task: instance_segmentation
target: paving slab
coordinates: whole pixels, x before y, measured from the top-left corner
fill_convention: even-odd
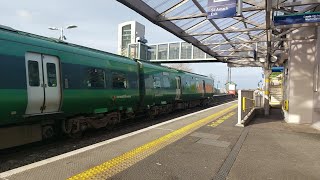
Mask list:
[[[256,118],[250,126],[250,130],[247,137],[227,178],[228,179],[246,180],[249,179],[320,179],[320,132],[311,128],[306,125],[294,125],[285,123],[282,119],[280,114],[276,112],[268,118]]]

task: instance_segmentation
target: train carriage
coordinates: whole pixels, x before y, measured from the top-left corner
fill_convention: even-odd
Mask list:
[[[51,137],[60,131],[66,134],[73,135],[81,132],[88,128],[100,128],[117,123],[122,120],[131,118],[140,113],[145,113],[153,117],[162,113],[167,113],[176,109],[180,109],[207,104],[207,100],[212,94],[213,81],[207,77],[141,61],[131,59],[101,51],[23,32],[0,26],[0,99],[0,142],[0,149],[36,141]]]

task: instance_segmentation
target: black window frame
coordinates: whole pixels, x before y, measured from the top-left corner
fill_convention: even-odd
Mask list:
[[[107,87],[106,78],[106,73],[105,69],[92,67],[87,67],[89,68],[85,68],[85,75],[86,73],[85,80],[85,87],[91,89],[105,89]],[[103,77],[102,78],[102,79],[99,78]]]
[[[112,88],[115,89],[127,89],[131,88],[129,86],[127,74],[122,72],[112,72],[112,77],[111,75],[112,79],[111,78],[112,82]],[[115,82],[115,76],[117,76],[124,79],[124,82],[122,79],[120,82],[119,78],[117,82]]]

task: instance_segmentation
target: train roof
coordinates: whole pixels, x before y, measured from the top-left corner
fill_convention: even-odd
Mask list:
[[[58,39],[54,38],[47,37],[18,30],[12,28],[7,26],[1,25],[0,26],[0,30],[9,32],[24,36],[33,38],[37,39],[42,40],[60,45],[64,45],[69,47],[76,48],[83,50],[87,50],[91,52],[93,52],[104,55],[109,55],[117,57],[120,59],[125,60],[127,60],[127,63],[135,63],[135,61],[139,61],[154,66],[154,67],[165,68],[189,74],[191,74],[203,77],[204,78],[211,78],[207,76],[195,73],[176,69],[158,64],[152,63],[148,61],[142,60],[138,60],[130,59],[130,58],[119,55],[104,51],[88,47],[62,41]]]
[[[42,40],[49,43],[53,43],[57,45],[61,45],[82,50],[88,50],[86,51],[97,53],[103,55],[108,55],[112,56],[117,57],[124,60],[125,58],[129,62],[135,63],[132,59],[119,55],[104,51],[88,47],[75,44],[67,42],[54,38],[47,37],[39,35],[26,32],[14,29],[10,27],[6,26],[0,25],[0,30],[10,32],[15,34],[20,35],[27,37],[33,38],[38,40]]]

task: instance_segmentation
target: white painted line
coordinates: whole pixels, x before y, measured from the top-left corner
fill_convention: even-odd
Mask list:
[[[153,128],[155,129],[168,131],[174,131],[172,129],[162,128]]]
[[[136,135],[137,134],[153,129],[163,125],[171,123],[179,120],[185,118],[204,112],[211,110],[215,108],[223,106],[232,103],[236,102],[234,101],[226,103],[199,111],[189,114],[164,122],[155,125],[139,130],[108,140],[85,147],[76,150],[63,154],[53,157],[37,162],[27,165],[14,169],[1,173],[0,174],[0,178],[4,178],[5,179],[10,176],[41,166],[60,160],[68,157],[88,151],[107,144]]]

